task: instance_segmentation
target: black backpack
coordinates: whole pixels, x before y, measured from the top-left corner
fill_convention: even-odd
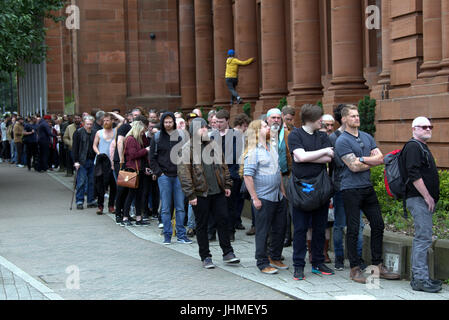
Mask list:
[[[410,182],[409,178],[405,178],[405,172],[403,167],[402,169],[402,161],[401,156],[402,152],[407,144],[411,142],[417,143],[422,151],[427,164],[429,166],[428,153],[423,147],[420,142],[414,139],[410,139],[404,146],[402,150],[395,150],[385,155],[384,160],[385,167],[384,174],[384,181],[386,190],[389,196],[390,196],[397,200],[402,200],[403,202],[404,217],[407,219],[408,217],[406,206],[406,185]]]

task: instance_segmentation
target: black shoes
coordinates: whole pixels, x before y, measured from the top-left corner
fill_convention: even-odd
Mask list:
[[[303,267],[295,267],[293,278],[293,279],[297,281],[300,280],[305,280],[304,269]]]
[[[77,210],[83,210],[83,204],[77,204]]]
[[[414,291],[423,291],[429,293],[436,293],[442,290],[442,286],[437,284],[435,280],[428,279],[426,280],[419,280],[413,279],[410,283],[411,286]]]
[[[335,270],[340,271],[344,270],[344,257],[337,256],[335,259]]]
[[[142,226],[149,225],[151,224],[147,221],[141,220],[140,221],[136,221],[135,225],[138,226]]]

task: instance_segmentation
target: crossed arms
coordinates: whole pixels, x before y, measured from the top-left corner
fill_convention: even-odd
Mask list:
[[[342,160],[346,165],[352,172],[360,172],[369,170],[372,167],[377,166],[383,163],[383,155],[380,150],[377,148],[372,150],[369,157],[363,157],[364,163],[360,162],[358,157],[353,153],[348,154],[341,157]]]

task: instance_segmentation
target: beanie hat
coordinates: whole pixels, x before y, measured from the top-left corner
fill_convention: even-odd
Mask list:
[[[231,50],[228,50],[228,55],[230,56],[234,56],[235,52],[233,49],[229,49]]]

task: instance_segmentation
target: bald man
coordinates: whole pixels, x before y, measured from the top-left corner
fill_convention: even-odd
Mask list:
[[[412,248],[412,280],[410,284],[413,290],[434,293],[441,290],[441,281],[431,279],[429,275],[429,271],[427,259],[427,252],[432,244],[432,230],[433,224],[432,215],[435,210],[435,206],[439,199],[439,177],[436,165],[433,157],[426,143],[431,139],[433,127],[428,119],[424,117],[417,117],[412,124],[412,129],[413,139],[406,143],[402,150],[400,158],[404,174],[403,178],[406,183],[406,206],[414,218],[415,232]]]

